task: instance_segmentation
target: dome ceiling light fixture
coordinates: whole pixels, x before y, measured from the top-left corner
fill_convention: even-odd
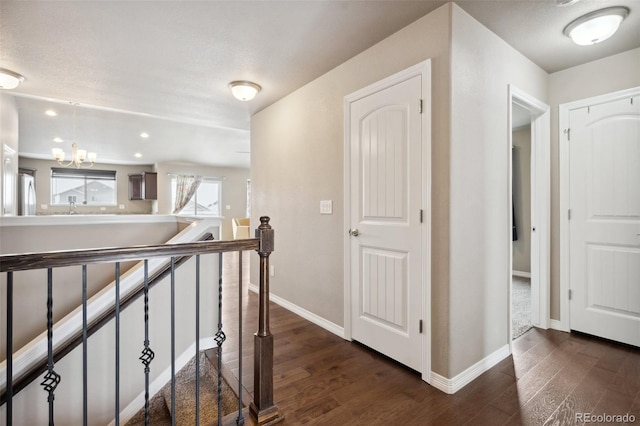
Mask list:
[[[249,81],[240,80],[236,81],[233,81],[228,85],[232,93],[235,98],[241,101],[249,101],[253,99],[261,89],[261,86],[255,83]]]
[[[570,6],[576,3],[581,0],[556,0],[556,5],[560,7],[565,7]]]
[[[13,71],[4,68],[0,68],[0,89],[9,90],[17,88],[25,79],[25,77]]]
[[[567,25],[563,30],[563,34],[572,39],[575,44],[582,46],[592,45],[603,41],[611,37],[618,29],[621,23],[628,15],[630,11],[627,7],[619,6],[615,6],[594,11],[584,15],[576,19]]]

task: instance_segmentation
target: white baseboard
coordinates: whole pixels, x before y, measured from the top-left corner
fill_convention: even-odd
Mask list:
[[[145,393],[144,389],[131,403],[120,412],[120,424],[126,424],[140,410],[145,407]],[[171,364],[149,385],[149,399],[153,398],[167,383],[171,381]],[[176,358],[175,363],[175,367],[176,373],[180,371],[196,354],[195,352],[196,346],[194,342],[189,348]],[[201,338],[199,346],[200,351],[211,349],[215,346],[213,337]],[[115,419],[108,424],[111,426],[115,426]]]
[[[552,319],[550,319],[549,328],[560,331],[566,332],[570,332],[570,329],[564,325],[563,321]]]
[[[513,277],[514,276],[525,278],[531,278],[531,273],[529,272],[519,271],[513,270],[512,273]]]
[[[430,384],[434,387],[448,394],[454,394],[482,374],[510,355],[509,345],[507,344],[486,357],[451,379],[446,378],[436,373],[431,372],[430,379]]]
[[[344,339],[344,328],[321,317],[276,295],[270,293],[270,300],[277,304],[307,320]],[[250,283],[248,289],[257,294],[259,291],[258,286]]]

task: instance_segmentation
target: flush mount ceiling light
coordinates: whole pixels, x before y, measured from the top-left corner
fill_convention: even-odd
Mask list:
[[[234,97],[239,100],[244,101],[248,101],[252,100],[261,89],[261,86],[255,83],[248,81],[234,81],[228,84]]]
[[[576,44],[584,46],[599,43],[611,37],[617,30],[621,23],[629,13],[629,9],[621,6],[616,6],[602,9],[589,13],[578,18],[565,27],[563,34],[571,38]]]
[[[558,6],[563,7],[570,6],[578,2],[580,0],[556,0],[557,7]]]
[[[0,89],[4,89],[8,90],[17,88],[19,84],[25,80],[24,76],[21,75],[13,71],[6,69],[0,68]]]

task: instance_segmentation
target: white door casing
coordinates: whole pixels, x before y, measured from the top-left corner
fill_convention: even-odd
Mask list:
[[[425,115],[430,114],[429,83],[430,62],[426,62],[413,67],[357,92],[345,98],[345,207],[345,227],[350,230],[350,235],[345,234],[345,338],[356,340],[422,373],[426,381],[429,377],[430,327],[428,300],[428,243],[424,241],[428,233],[429,213],[426,204],[428,197],[425,166],[426,132],[431,133]]]
[[[531,253],[531,320],[533,325],[539,328],[548,329],[550,320],[550,133],[550,107],[527,93],[510,84],[508,88],[510,105],[516,104],[531,112]],[[510,169],[507,209],[512,209],[512,182],[511,129],[511,108],[508,126],[509,132],[509,142],[508,150]],[[507,281],[509,289],[509,307],[511,303],[512,253],[510,249],[509,271]],[[509,333],[508,342],[512,341],[511,318],[509,317]],[[510,231],[507,244],[512,244]],[[509,223],[510,229],[513,223]]]
[[[630,344],[640,347],[640,235],[640,123],[640,95],[571,110],[569,116],[569,198],[570,214],[569,225],[570,313],[571,329]]]

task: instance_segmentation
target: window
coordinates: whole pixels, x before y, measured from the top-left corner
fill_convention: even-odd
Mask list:
[[[67,205],[71,203],[89,205],[116,205],[116,171],[102,170],[98,170],[55,168],[51,168],[51,205]]]
[[[183,209],[178,214],[198,216],[221,216],[221,191],[222,183],[221,181],[208,178],[204,178],[200,184],[195,194]],[[176,178],[171,178],[171,194],[172,206],[175,205],[176,193]]]

